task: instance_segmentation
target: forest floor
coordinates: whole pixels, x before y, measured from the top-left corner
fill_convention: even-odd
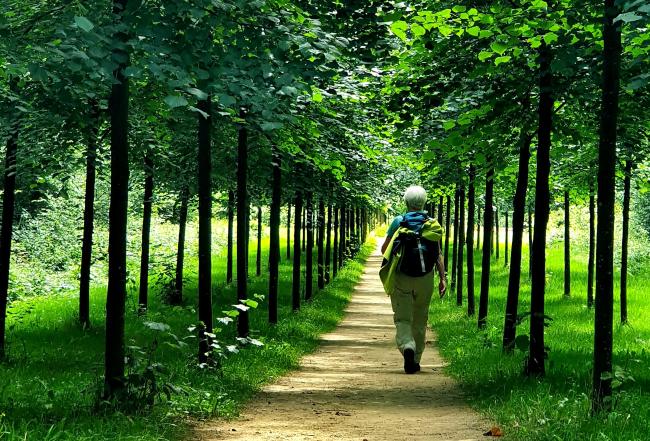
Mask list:
[[[384,293],[378,275],[381,258],[378,249],[368,260],[362,279],[355,289],[344,319],[334,331],[322,336],[320,348],[314,353],[302,359],[298,370],[263,388],[242,411],[239,418],[231,421],[221,420],[204,423],[197,427],[192,438],[204,441],[221,440],[359,440],[376,441],[401,439],[418,440],[479,440],[490,425],[468,406],[456,382],[443,373],[444,363],[437,349],[433,334],[429,334],[421,372],[415,375],[404,375],[402,358],[394,345],[394,330],[390,300]]]

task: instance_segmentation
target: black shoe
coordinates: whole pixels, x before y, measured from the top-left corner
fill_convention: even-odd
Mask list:
[[[415,362],[415,353],[413,349],[406,349],[403,351],[404,363],[404,369],[405,373],[409,374],[413,374],[419,371],[419,364]]]

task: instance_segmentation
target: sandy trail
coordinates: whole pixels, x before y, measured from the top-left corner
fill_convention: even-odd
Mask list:
[[[300,369],[264,388],[244,409],[239,419],[234,421],[211,421],[197,428],[193,438],[204,441],[229,440],[291,441],[306,440],[394,441],[399,440],[474,440],[485,439],[481,434],[491,426],[468,407],[454,381],[442,373],[443,362],[430,334],[422,362],[422,371],[414,375],[404,375],[402,368],[403,360],[394,345],[394,330],[390,300],[384,293],[378,275],[381,256],[377,250],[368,260],[364,274],[353,295],[344,319],[332,333],[324,335],[318,351],[302,360]]]

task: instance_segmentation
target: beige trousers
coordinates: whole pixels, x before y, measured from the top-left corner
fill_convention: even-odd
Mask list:
[[[420,277],[410,277],[399,273],[395,274],[395,289],[390,295],[396,329],[396,343],[401,353],[406,349],[411,349],[415,351],[415,361],[419,364],[424,350],[429,306],[434,288],[434,271]]]

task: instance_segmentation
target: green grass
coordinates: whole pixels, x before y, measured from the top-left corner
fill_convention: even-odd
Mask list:
[[[233,417],[247,399],[264,384],[297,367],[300,357],[316,348],[319,335],[334,328],[341,318],[351,293],[363,270],[363,262],[375,246],[369,243],[322,293],[315,288],[315,298],[297,313],[291,312],[291,265],[283,256],[280,277],[279,311],[280,323],[276,326],[268,326],[266,301],[250,313],[253,336],[266,343],[262,348],[247,348],[228,358],[220,372],[197,368],[196,341],[192,340],[187,348],[179,349],[161,343],[155,358],[167,368],[166,379],[185,391],[155,405],[153,409],[141,413],[99,412],[93,410],[103,371],[105,287],[95,287],[91,294],[91,329],[83,331],[77,325],[77,292],[70,292],[55,296],[37,297],[12,303],[10,322],[10,362],[0,365],[0,441],[31,440],[132,440],[145,441],[179,439],[186,434],[192,420],[213,417]],[[192,278],[186,282],[185,306],[173,308],[163,305],[154,290],[151,294],[150,310],[144,319],[136,315],[136,293],[133,289],[127,301],[126,333],[128,345],[146,346],[156,338],[167,340],[143,325],[146,320],[166,323],[177,336],[189,336],[188,326],[196,322],[196,281]],[[236,301],[235,286],[225,286],[225,259],[218,254],[214,259],[214,310],[217,318]],[[250,293],[266,294],[267,290],[264,264],[263,276],[250,278]],[[226,341],[233,340],[234,328],[232,324],[217,337]],[[251,243],[251,271],[254,275],[254,248]],[[196,260],[188,257],[187,268],[196,267]]]
[[[433,302],[430,312],[430,323],[438,334],[442,354],[450,363],[447,371],[460,382],[474,406],[504,427],[508,440],[594,440],[641,441],[649,438],[647,422],[650,418],[650,321],[646,318],[650,307],[650,274],[641,270],[629,278],[629,326],[618,325],[619,307],[615,305],[614,346],[614,364],[622,368],[630,376],[616,392],[614,411],[605,417],[589,417],[593,339],[593,312],[586,308],[586,253],[573,251],[572,256],[572,298],[563,298],[563,252],[561,243],[554,243],[547,251],[547,272],[546,313],[554,319],[545,334],[546,343],[550,348],[546,378],[530,379],[522,375],[525,354],[519,350],[513,356],[503,356],[501,346],[508,273],[501,260],[492,264],[488,327],[485,332],[477,332],[476,318],[468,319],[465,308],[456,307],[454,293],[450,302]],[[519,312],[529,311],[530,286],[528,280],[528,261],[522,263],[522,281]],[[478,304],[481,256],[477,254],[476,295]],[[528,334],[529,322],[524,321],[517,333]],[[615,288],[615,303],[618,303],[618,281]]]

